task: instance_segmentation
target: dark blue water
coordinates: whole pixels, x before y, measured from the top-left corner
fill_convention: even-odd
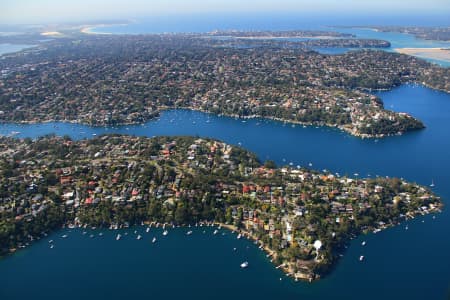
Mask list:
[[[121,299],[127,295],[133,298],[179,298],[187,295],[201,299],[257,298],[266,299],[306,298],[311,299],[393,299],[447,299],[450,288],[450,215],[447,208],[434,219],[429,215],[409,222],[409,231],[402,226],[355,240],[333,273],[325,279],[313,284],[296,283],[286,278],[270,264],[262,252],[245,241],[238,241],[230,236],[204,236],[196,230],[190,238],[184,236],[184,230],[171,234],[154,248],[147,237],[141,241],[129,238],[116,242],[112,233],[105,233],[106,237],[90,239],[78,232],[71,233],[67,239],[60,239],[61,231],[50,238],[58,240],[54,249],[49,249],[47,241],[41,242],[0,262],[0,299],[59,299],[63,293],[70,299],[95,299],[104,295],[110,299]],[[424,121],[427,126],[424,130],[378,140],[363,140],[334,129],[296,126],[264,120],[242,120],[183,110],[164,112],[160,119],[141,125],[110,129],[60,123],[22,126],[5,124],[0,126],[0,133],[22,132],[16,135],[33,137],[52,132],[71,135],[75,138],[90,137],[94,134],[114,132],[151,136],[156,135],[196,135],[218,138],[233,144],[240,144],[257,153],[261,159],[273,159],[279,164],[305,165],[311,161],[315,169],[326,169],[343,174],[359,173],[364,176],[397,176],[428,185],[434,180],[435,190],[447,204],[450,197],[450,133],[448,126],[450,111],[450,95],[419,86],[407,85],[388,92],[379,93],[387,108],[410,113]],[[251,268],[242,272],[238,265],[245,259],[250,262]],[[358,259],[360,254],[366,258],[362,264]],[[361,247],[361,240],[367,241],[367,246]],[[233,253],[232,247],[239,247],[238,253]],[[17,298],[18,291],[25,294]]]

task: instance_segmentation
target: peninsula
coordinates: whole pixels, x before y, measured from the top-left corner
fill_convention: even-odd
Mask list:
[[[262,164],[255,155],[243,149],[215,140],[190,137],[163,137],[151,138],[111,135],[106,135],[89,140],[73,141],[66,137],[45,136],[35,140],[0,137],[0,255],[14,252],[64,225],[118,228],[143,222],[182,225],[205,223],[220,223],[256,241],[274,264],[296,279],[312,281],[326,275],[342,254],[350,239],[364,232],[381,230],[397,224],[406,219],[441,210],[442,201],[427,188],[395,178],[351,178],[325,172],[321,173],[300,167],[287,166],[277,168],[270,160]]]
[[[227,33],[140,35],[90,35],[64,32],[64,36],[23,52],[3,56],[0,62],[0,122],[35,122],[58,121],[76,122],[99,126],[140,123],[154,117],[166,108],[184,108],[244,118],[261,117],[296,123],[333,126],[360,137],[381,137],[423,128],[423,123],[406,113],[398,113],[384,109],[382,101],[369,93],[373,90],[393,88],[404,83],[415,82],[448,92],[450,91],[450,70],[407,55],[371,50],[354,51],[341,55],[325,55],[313,51],[314,47],[335,46],[365,47],[371,45],[385,47],[387,42],[374,40],[361,40],[340,36],[329,39],[294,40],[283,37],[316,36],[331,34],[326,32],[294,32],[253,33]]]
[[[429,40],[446,41],[450,41],[450,27],[420,26],[375,26],[374,29],[383,32],[398,32],[402,33],[411,34],[418,38]]]

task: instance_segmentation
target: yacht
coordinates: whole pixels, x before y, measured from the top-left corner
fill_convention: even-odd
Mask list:
[[[62,235],[62,238],[67,238],[68,236],[69,235],[66,234]]]
[[[169,233],[168,232],[167,230],[164,230],[162,234],[165,236]]]
[[[364,256],[362,254],[359,258],[359,261],[363,261],[364,260]]]
[[[246,260],[245,262],[241,263],[240,267],[243,268],[247,268],[249,264]]]
[[[237,237],[237,239],[239,239],[243,236],[239,233]]]
[[[142,236],[140,235],[138,235],[136,239],[138,240],[142,239]]]
[[[120,240],[121,238],[121,234],[119,234],[116,236],[116,240]]]
[[[218,232],[217,228],[216,231],[215,229],[213,233],[215,236]]]
[[[151,230],[149,229],[151,228],[147,227],[146,232],[147,233]]]
[[[190,231],[189,231],[185,234],[188,235],[190,235],[194,232]]]
[[[52,243],[50,246],[50,249],[53,249],[54,247],[54,245]]]
[[[152,243],[155,243],[156,241],[156,237],[154,237],[153,236]]]
[[[365,246],[366,242],[367,241],[364,241],[360,244],[363,246]]]

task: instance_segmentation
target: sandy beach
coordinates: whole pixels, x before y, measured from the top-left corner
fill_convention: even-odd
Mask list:
[[[99,32],[95,32],[95,29],[98,28],[108,27],[115,26],[126,26],[129,24],[127,23],[121,23],[117,24],[102,24],[90,25],[86,25],[81,28],[80,32],[86,34],[102,34],[109,35],[113,33]]]
[[[399,53],[425,58],[440,60],[450,62],[450,49],[436,48],[396,48],[395,51]]]
[[[61,33],[57,31],[47,31],[49,32],[44,32],[40,34],[43,36],[62,36],[62,33]]]
[[[88,34],[94,34],[91,30],[95,27],[83,27],[80,31],[81,33]]]

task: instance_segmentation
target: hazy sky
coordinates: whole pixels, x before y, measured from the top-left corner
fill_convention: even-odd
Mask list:
[[[107,19],[127,19],[158,15],[218,12],[226,12],[231,13],[238,12],[247,13],[251,12],[256,13],[272,12],[321,13],[329,14],[334,12],[345,13],[353,13],[380,14],[384,13],[405,15],[409,13],[414,14],[450,14],[450,0],[310,0],[0,0],[0,23],[4,24],[13,23],[34,23]]]

